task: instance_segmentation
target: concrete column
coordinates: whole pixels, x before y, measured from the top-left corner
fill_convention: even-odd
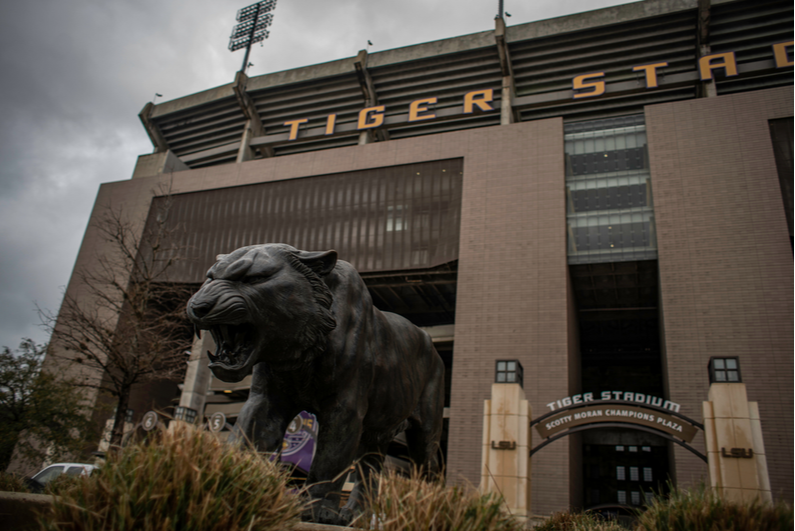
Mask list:
[[[501,125],[507,125],[514,122],[513,115],[512,101],[513,91],[513,81],[512,77],[507,77],[503,77],[501,104]]]
[[[529,453],[531,442],[530,422],[531,410],[523,389],[518,383],[495,384],[492,387],[491,400],[484,401],[484,411],[482,453],[482,465],[480,491],[484,493],[497,493],[502,495],[511,514],[521,518],[526,518],[530,516],[531,500],[530,477],[531,469]]]
[[[215,351],[215,345],[211,334],[205,331],[202,339],[194,338],[193,344],[180,399],[179,405],[198,411],[200,420],[203,415],[207,393],[209,389],[211,372],[208,366],[209,362],[207,351]]]
[[[253,159],[253,152],[249,144],[253,137],[252,122],[249,118],[246,123],[242,137],[236,160],[237,163],[244,162]]]
[[[758,498],[768,502],[772,501],[760,421],[757,404],[748,402],[745,383],[712,383],[709,390],[709,401],[703,403],[705,434],[711,488],[728,501],[745,502]]]

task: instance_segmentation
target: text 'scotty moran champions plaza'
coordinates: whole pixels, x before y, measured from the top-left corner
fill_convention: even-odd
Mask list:
[[[429,333],[446,366],[443,452],[448,482],[481,483],[485,447],[511,449],[510,441],[486,440],[483,408],[495,382],[520,381],[533,416],[530,432],[532,510],[536,514],[608,504],[639,505],[668,479],[687,487],[708,477],[702,407],[713,379],[745,383],[748,399],[757,403],[772,498],[793,501],[793,4],[774,0],[648,0],[640,2],[515,26],[498,17],[493,30],[374,53],[362,52],[336,61],[249,78],[241,72],[229,84],[143,108],[139,116],[155,150],[140,156],[131,179],[101,185],[92,220],[110,203],[139,221],[138,232],[156,221],[159,205],[170,202],[168,225],[178,229],[188,256],[176,264],[170,281],[199,287],[217,256],[249,244],[284,243],[309,251],[334,250],[361,273],[376,307],[402,315]],[[183,381],[136,387],[130,405],[133,425],[152,409],[207,419],[222,412],[229,430],[249,394],[250,378],[233,385],[211,377],[206,351],[215,352],[211,333],[195,339]],[[90,222],[66,296],[81,297],[76,273],[88,266],[106,241]],[[300,448],[303,439],[287,435],[287,443]]]

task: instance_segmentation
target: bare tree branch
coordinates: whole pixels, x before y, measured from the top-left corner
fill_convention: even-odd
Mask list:
[[[168,225],[168,212],[171,206],[170,190],[165,190],[157,204],[158,208],[139,236],[135,226],[121,209],[108,208],[93,226],[105,241],[105,245],[91,266],[76,271],[75,276],[80,284],[80,299],[67,295],[57,316],[39,310],[43,321],[52,333],[51,344],[58,344],[64,353],[60,357],[85,368],[82,385],[104,390],[119,399],[110,443],[120,444],[123,433],[123,423],[133,384],[165,379],[180,380],[186,367],[185,352],[191,348],[192,335],[183,309],[191,293],[190,286],[170,281],[169,274],[173,266],[186,255],[186,249],[175,246],[177,229]]]

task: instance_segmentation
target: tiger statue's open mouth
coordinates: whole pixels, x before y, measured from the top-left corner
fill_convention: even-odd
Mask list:
[[[208,329],[211,334],[216,345],[215,355],[208,351],[208,356],[210,360],[210,368],[219,378],[223,374],[233,377],[237,381],[241,380],[250,373],[256,359],[254,355],[255,347],[253,324],[248,323],[240,324],[225,324],[211,325]],[[239,377],[240,373],[244,375]]]

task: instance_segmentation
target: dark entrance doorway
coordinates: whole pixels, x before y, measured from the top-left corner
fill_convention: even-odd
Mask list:
[[[570,270],[578,313],[581,372],[581,391],[586,392],[614,391],[637,392],[665,397],[660,339],[658,292],[658,269],[656,260],[621,262],[570,265]],[[585,431],[571,450],[581,458],[581,479],[583,508],[606,504],[641,505],[652,492],[661,492],[665,487],[670,468],[669,442],[662,437],[636,430],[615,428]]]
[[[583,433],[583,470],[584,504],[587,508],[607,504],[614,504],[638,506],[650,502],[654,495],[665,491],[669,468],[667,440],[642,431],[615,429],[593,430]]]

